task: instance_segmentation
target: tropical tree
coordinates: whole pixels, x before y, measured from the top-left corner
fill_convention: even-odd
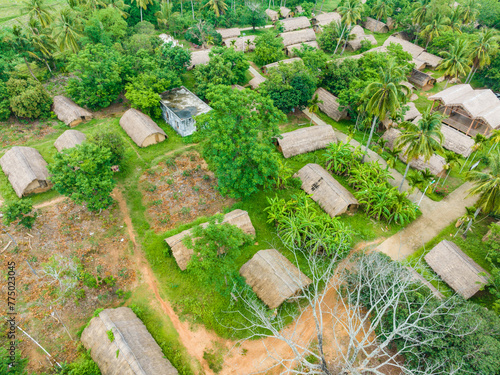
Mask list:
[[[10,45],[23,59],[31,76],[37,81],[38,81],[31,68],[27,58],[32,50],[31,42],[29,38],[24,31],[20,26],[14,25],[12,29],[12,39],[9,39],[8,42]]]
[[[24,0],[23,3],[23,7],[22,11],[27,12],[30,19],[37,19],[44,28],[49,26],[52,21],[52,16],[50,12],[52,8],[45,4],[45,0]]]
[[[311,125],[312,121],[312,115],[318,112],[319,108],[319,104],[321,104],[324,102],[321,100],[319,100],[317,93],[308,103],[308,110],[311,114],[310,123],[309,125]]]
[[[411,14],[412,20],[412,25],[417,26],[417,32],[415,37],[415,41],[418,36],[418,32],[422,26],[425,22],[430,11],[431,0],[420,0],[412,4],[413,9]]]
[[[469,65],[470,59],[470,54],[469,45],[468,41],[462,38],[458,38],[454,43],[449,51],[441,51],[440,54],[443,58],[438,68],[441,70],[444,70],[444,74],[447,79],[446,88],[452,78],[459,79],[457,78],[461,76],[465,76],[470,69]]]
[[[123,0],[105,0],[105,5],[110,8],[114,8],[118,10],[119,14],[124,18],[126,18],[130,15],[124,10],[130,8],[130,5],[125,4]]]
[[[252,40],[248,39],[245,41],[246,47],[247,52],[250,51],[250,47],[252,44],[253,43]]]
[[[377,20],[383,19],[387,20],[386,19],[391,16],[394,10],[394,3],[390,0],[386,1],[382,0],[378,0],[376,4],[373,6],[371,14],[376,17]]]
[[[221,16],[220,15],[225,13],[228,8],[228,5],[223,1],[225,0],[210,0],[201,8],[207,7],[211,8],[214,12],[217,17]]]
[[[461,27],[463,23],[462,12],[463,11],[459,8],[461,7],[458,7],[454,8],[449,16],[450,22],[450,28],[455,32],[461,33]]]
[[[445,169],[448,171],[442,185],[443,186],[445,185],[446,181],[450,174],[453,167],[462,165],[461,164],[461,160],[459,156],[459,155],[452,151],[445,151],[444,155],[446,164],[445,165]]]
[[[338,12],[342,15],[342,21],[348,25],[355,24],[361,19],[363,11],[363,3],[359,0],[344,0],[343,5],[338,8]]]
[[[409,122],[405,122],[402,124],[405,129],[395,142],[397,148],[405,149],[404,154],[407,158],[407,164],[403,178],[398,191],[401,191],[412,161],[422,156],[424,161],[428,161],[435,152],[443,150],[442,145],[444,137],[440,130],[442,122],[443,116],[440,112],[431,112],[429,107],[420,120],[416,124]]]
[[[47,59],[52,57],[52,51],[56,50],[56,45],[53,39],[49,34],[48,29],[44,29],[41,25],[38,20],[34,19],[30,19],[28,22],[27,28],[29,32],[28,37],[33,48],[35,52],[38,52],[41,56],[41,57],[35,53],[28,51],[31,56],[43,61],[50,72],[52,73],[50,66],[47,61]]]
[[[492,144],[488,152],[488,154],[492,152],[491,151],[497,147],[500,142],[500,129],[496,129],[492,130],[490,135],[489,140]]]
[[[56,41],[61,51],[66,50],[70,50],[75,54],[80,48],[77,41],[80,36],[80,29],[79,24],[76,18],[73,14],[70,9],[63,9],[59,14],[55,22],[54,29],[54,33]]]
[[[174,15],[179,14],[176,12],[172,12],[173,6],[173,5],[170,1],[166,0],[162,0],[160,4],[160,11],[156,12],[154,15],[157,19],[158,24],[163,26],[168,27],[170,20]]]
[[[460,7],[462,15],[462,19],[464,24],[468,24],[475,21],[476,18],[479,13],[480,3],[476,0],[466,0],[458,7]]]
[[[489,168],[483,171],[469,171],[465,179],[474,183],[474,187],[469,190],[469,196],[476,195],[480,195],[477,205],[478,209],[487,214],[491,213],[496,214],[500,213],[500,151],[497,151],[492,154],[490,158]]]
[[[427,39],[426,45],[426,49],[433,38],[440,36],[439,35],[443,32],[449,29],[449,24],[450,20],[445,16],[444,17],[441,13],[437,13],[426,25],[420,34]]]
[[[153,0],[132,0],[136,3],[137,7],[140,9],[141,23],[143,20],[143,9],[146,10],[148,5],[153,4]]]
[[[493,29],[487,28],[483,28],[477,36],[477,39],[474,40],[472,44],[472,58],[473,64],[471,69],[469,75],[466,80],[466,83],[469,83],[472,79],[476,71],[483,68],[491,64],[491,57],[497,53],[498,49],[498,33]]]

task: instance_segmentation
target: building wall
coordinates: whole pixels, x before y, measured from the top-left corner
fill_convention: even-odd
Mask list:
[[[165,121],[179,134],[184,137],[190,135],[196,131],[195,120],[192,118],[184,119],[180,119],[172,110],[162,103],[161,104],[162,111],[162,115]]]
[[[163,134],[159,133],[155,133],[148,136],[143,142],[141,146],[142,147],[146,147],[154,144],[159,143],[165,140],[165,136]]]

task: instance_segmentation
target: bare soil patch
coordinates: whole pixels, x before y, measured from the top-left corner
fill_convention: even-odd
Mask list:
[[[156,167],[148,170],[140,177],[140,186],[143,193],[145,203],[148,205],[147,214],[154,229],[157,233],[171,229],[183,223],[188,223],[201,216],[211,216],[234,203],[234,200],[222,197],[217,190],[217,180],[204,161],[197,152],[192,151],[161,163]]]
[[[58,122],[54,119],[38,120],[28,122],[27,120],[20,120],[13,116],[9,120],[4,122],[0,122],[0,146],[5,147],[24,144],[28,140],[41,139],[48,135],[58,130],[52,127]]]

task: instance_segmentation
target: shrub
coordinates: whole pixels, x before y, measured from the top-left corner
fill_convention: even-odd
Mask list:
[[[18,221],[17,224],[25,227],[26,228],[31,229],[39,213],[33,211],[33,207],[31,199],[25,199],[8,203],[2,207],[2,211],[4,215],[4,224],[8,226],[12,223]]]
[[[11,78],[6,84],[7,91],[10,97],[9,102],[13,113],[18,117],[33,119],[41,117],[48,117],[50,114],[50,108],[52,103],[52,99],[40,83],[32,79],[24,80]]]
[[[111,131],[100,130],[98,132],[91,134],[87,141],[88,142],[96,145],[100,148],[105,147],[111,151],[110,165],[119,165],[123,158],[125,153],[125,147],[123,139],[117,134]]]

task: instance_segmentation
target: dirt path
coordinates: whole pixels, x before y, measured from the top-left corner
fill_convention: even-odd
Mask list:
[[[65,200],[68,197],[62,196],[60,196],[39,204],[32,206],[36,209],[38,209],[46,207],[57,204]]]

